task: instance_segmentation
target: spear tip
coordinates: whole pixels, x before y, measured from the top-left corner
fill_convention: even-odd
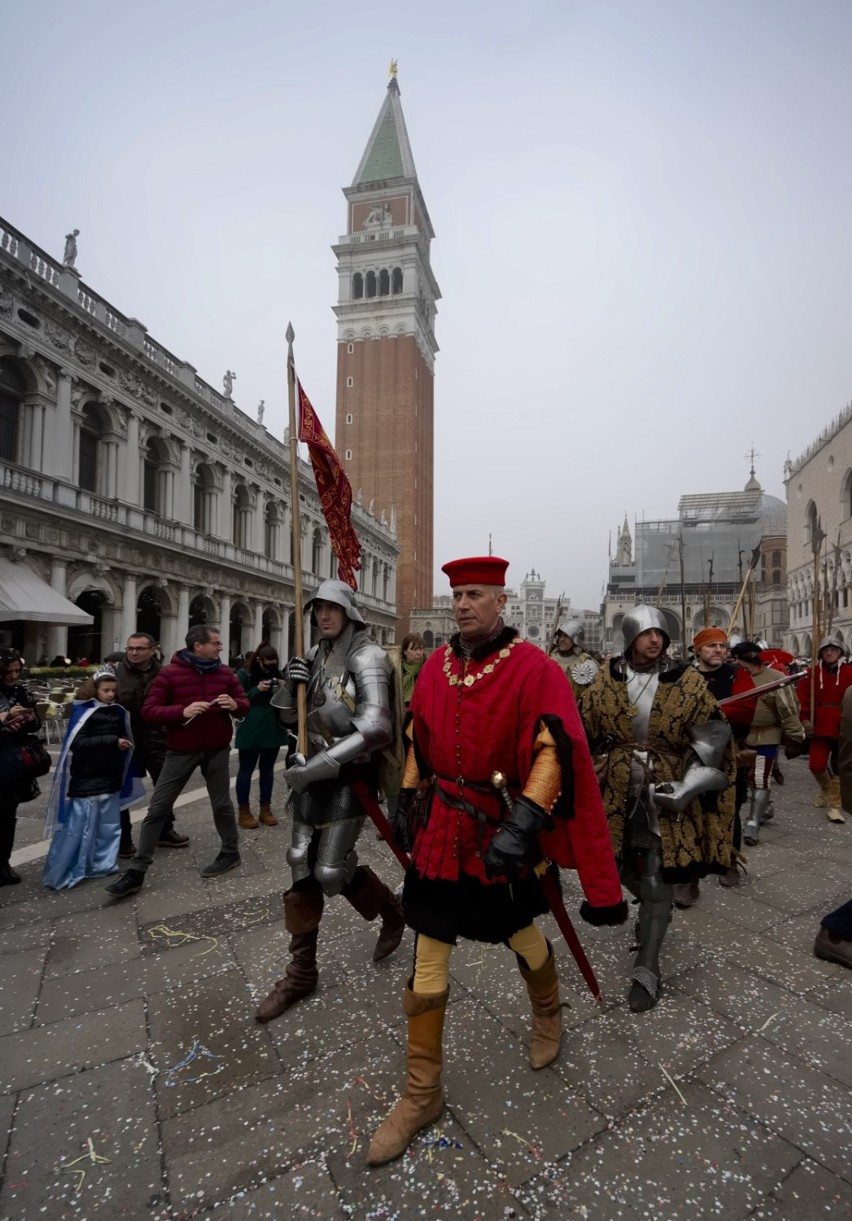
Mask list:
[[[295,333],[293,329],[292,324],[288,321],[288,326],[285,335],[288,345],[292,346],[293,342],[295,338]]]

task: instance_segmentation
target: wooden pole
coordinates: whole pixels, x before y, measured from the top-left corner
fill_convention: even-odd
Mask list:
[[[738,597],[731,615],[729,635],[733,634],[746,591],[753,572],[760,554],[759,544],[753,551]],[[744,636],[745,634],[745,623],[744,625]]]
[[[683,532],[679,536],[679,549],[680,571],[682,625],[681,654],[681,662],[687,661],[686,616],[685,569]]]
[[[295,608],[294,645],[296,655],[302,658],[305,654],[303,596],[301,553],[301,531],[298,462],[298,436],[296,416],[296,384],[293,349],[295,335],[292,325],[288,324],[286,335],[288,345],[287,368],[289,421],[292,557],[294,576],[294,594]],[[296,687],[298,752],[306,756],[308,747],[307,728],[307,691],[304,683],[297,683]]]

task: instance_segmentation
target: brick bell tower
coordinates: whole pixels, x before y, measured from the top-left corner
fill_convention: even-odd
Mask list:
[[[396,602],[399,632],[407,631],[412,609],[431,605],[433,593],[433,400],[436,302],[441,295],[430,265],[430,246],[434,233],[417,177],[403,114],[394,64],[386,95],[351,186],[343,189],[347,204],[346,232],[334,247],[339,279],[336,425],[335,444],[355,493],[360,489],[364,506],[395,521],[401,552],[397,571]]]

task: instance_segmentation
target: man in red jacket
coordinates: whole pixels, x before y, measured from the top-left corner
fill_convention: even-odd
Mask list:
[[[232,733],[232,716],[244,717],[250,704],[234,672],[220,661],[219,654],[223,646],[218,630],[200,625],[188,630],[185,649],[175,654],[171,663],[160,669],[143,704],[142,717],[149,723],[166,727],[166,757],[145,819],[141,825],[138,849],[127,871],[105,890],[115,898],[125,898],[141,890],[166,818],[194,770],[200,767],[211,802],[215,826],[221,841],[221,851],[214,860],[200,872],[205,879],[219,876],[240,865],[236,816],[230,794],[229,758]]]
[[[411,704],[413,737],[403,780],[402,806],[421,780],[432,782],[432,800],[428,820],[415,835],[403,898],[406,920],[417,932],[414,972],[404,991],[404,1010],[408,1019],[408,1082],[403,1095],[372,1139],[367,1164],[380,1165],[402,1155],[416,1132],[438,1119],[444,1107],[441,1080],[443,1023],[448,997],[448,961],[458,938],[506,944],[515,954],[532,1008],[531,1068],[540,1070],[558,1056],[561,1036],[561,1004],[553,949],[533,920],[548,909],[537,875],[548,859],[577,870],[586,897],[580,915],[594,925],[624,923],[627,915],[600,794],[584,732],[569,684],[557,664],[503,623],[505,561],[492,556],[455,561],[444,566],[452,588],[454,618],[460,629],[447,647],[436,650],[420,671]],[[504,775],[511,813],[491,781],[496,771]]]
[[[830,822],[844,823],[838,771],[838,745],[841,721],[841,708],[845,692],[852,687],[852,667],[845,659],[846,647],[838,637],[829,634],[819,643],[814,676],[810,670],[796,688],[801,707],[801,718],[810,737],[809,767],[821,790],[814,804],[819,808],[825,808]],[[813,708],[811,704],[811,690],[813,682]]]

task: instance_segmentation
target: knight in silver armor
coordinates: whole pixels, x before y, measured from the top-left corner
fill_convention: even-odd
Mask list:
[[[623,883],[639,901],[638,944],[628,1001],[633,1012],[644,1012],[656,1004],[661,990],[660,950],[671,919],[673,884],[702,876],[709,871],[724,872],[730,865],[733,835],[733,806],[726,795],[734,773],[730,728],[699,675],[692,668],[667,657],[670,638],[665,616],[656,608],[640,604],[623,616],[624,654],[603,667],[581,697],[580,710],[593,750]],[[713,821],[705,817],[705,807],[714,813]]]
[[[584,626],[581,620],[563,615],[555,626],[553,637],[552,657],[564,672],[570,684],[577,703],[583,691],[592,681],[600,668],[596,659],[584,649]]]
[[[255,1014],[261,1023],[272,1019],[314,990],[317,984],[316,947],[325,899],[341,894],[366,920],[383,919],[373,958],[377,962],[397,949],[405,927],[401,902],[368,866],[360,865],[355,847],[366,818],[357,793],[362,786],[374,800],[378,793],[378,756],[393,740],[393,667],[385,651],[369,639],[352,590],[340,580],[325,580],[304,608],[310,609],[321,639],[305,658],[292,657],[285,671],[286,679],[270,701],[286,726],[296,726],[299,684],[307,686],[308,754],[292,756],[284,776],[292,793],[289,803],[293,818],[292,842],[286,856],[292,872],[292,886],[283,896],[286,929],[291,933],[290,960],[285,974]]]

